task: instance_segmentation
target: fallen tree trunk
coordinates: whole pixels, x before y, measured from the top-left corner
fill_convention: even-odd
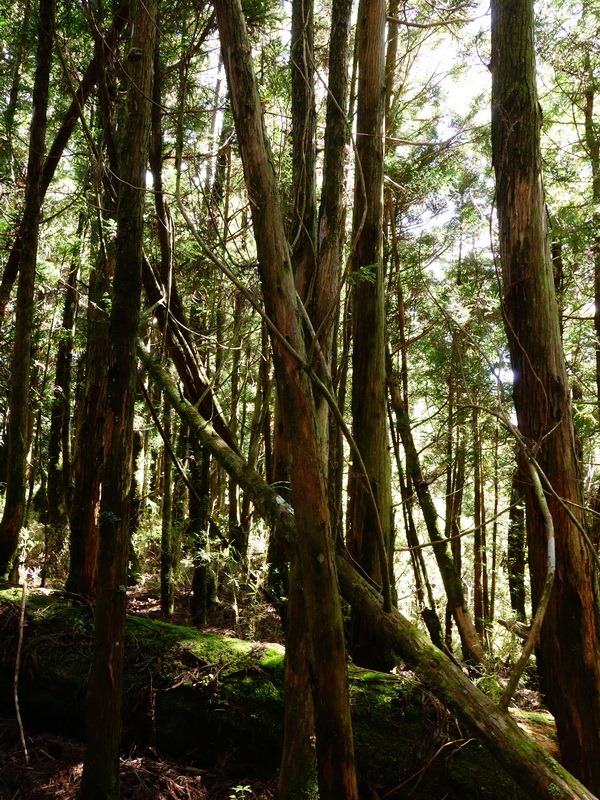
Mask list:
[[[283,731],[283,648],[278,645],[248,642],[136,617],[129,617],[126,643],[124,707],[124,751],[134,746],[151,747],[204,769],[222,769],[238,781],[271,777],[278,768]],[[352,667],[350,679],[352,712],[361,796],[403,797],[410,791],[412,800],[446,797],[450,800],[500,797],[525,798],[508,776],[410,674],[396,676],[370,672]],[[91,606],[51,596],[31,594],[28,603],[18,694],[26,728],[35,727],[80,737],[84,729],[84,701],[92,648],[93,626]],[[0,707],[11,708],[19,609],[19,591],[0,591],[0,629],[3,633],[0,651]]]
[[[562,798],[592,800],[596,797],[518,728],[508,713],[503,712],[478,690],[453,662],[429,642],[419,629],[396,611],[384,612],[379,594],[343,556],[338,555],[337,564],[342,594],[352,606],[367,609],[373,624],[436,697],[477,733],[480,741],[527,792],[532,799]],[[153,379],[161,386],[178,414],[195,432],[214,457],[252,498],[260,514],[273,523],[277,523],[279,531],[289,539],[290,547],[294,545],[295,531],[293,511],[259,473],[249,467],[242,457],[230,450],[208,422],[180,395],[167,372],[140,347],[139,353]]]
[[[344,556],[339,556],[337,563],[342,593],[350,603],[368,613],[372,625],[417,674],[422,683],[432,691],[438,699],[472,730],[507,771],[532,798],[582,798],[592,800],[595,796],[544,751],[536,742],[524,735],[513,719],[473,685],[469,678],[404,617],[394,609],[391,613],[384,613],[381,599],[375,590],[364,581]]]

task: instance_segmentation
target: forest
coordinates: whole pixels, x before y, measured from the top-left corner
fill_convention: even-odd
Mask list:
[[[0,781],[7,798],[226,798],[352,800],[378,798],[585,798],[600,797],[600,100],[600,0],[182,0],[0,0],[0,727],[17,726],[11,770],[26,763],[42,730],[73,734],[82,742],[69,788],[42,791]],[[183,774],[130,755],[142,743],[190,768],[184,792]],[[522,723],[524,706],[540,711],[551,743]],[[229,758],[231,781],[211,790],[201,770],[218,773]],[[459,760],[481,771],[451,787]]]

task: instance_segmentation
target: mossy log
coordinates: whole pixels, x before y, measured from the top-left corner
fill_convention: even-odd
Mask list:
[[[239,778],[270,777],[276,773],[281,752],[283,709],[282,695],[283,649],[280,645],[249,642],[137,617],[129,617],[126,651],[126,677],[124,701],[124,748],[151,747],[201,768],[222,769]],[[361,797],[424,798],[524,798],[511,779],[410,673],[396,676],[370,672],[351,667],[351,697]],[[19,684],[19,702],[26,729],[36,727],[77,737],[83,737],[86,688],[92,649],[93,622],[91,606],[34,592],[28,598]],[[7,710],[13,706],[13,681],[18,630],[18,590],[0,591],[0,706]]]

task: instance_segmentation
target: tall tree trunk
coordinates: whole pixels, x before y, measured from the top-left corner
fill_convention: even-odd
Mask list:
[[[100,520],[100,543],[94,650],[89,683],[88,728],[81,789],[82,800],[119,800],[119,763],[127,572],[129,548],[129,504],[131,481],[134,405],[136,390],[136,350],[141,292],[144,199],[150,124],[154,46],[158,0],[134,0],[132,8],[132,35],[126,61],[129,83],[125,117],[120,135],[120,183],[117,219],[116,260],[109,334],[110,356],[107,411],[105,429],[105,455]]]
[[[565,500],[573,516],[584,526],[582,495],[567,374],[561,342],[542,181],[540,143],[541,114],[536,91],[533,0],[492,0],[492,141],[504,296],[503,309],[514,377],[513,391],[519,429],[557,496]],[[547,701],[555,718],[564,765],[598,795],[600,791],[600,632],[594,568],[580,529],[571,521],[562,504],[549,494],[548,503],[556,534],[556,578],[540,635],[538,664]],[[533,607],[537,608],[546,574],[547,548],[542,515],[529,483],[526,488],[528,536]]]
[[[99,527],[101,471],[104,455],[104,422],[105,418],[108,362],[108,304],[107,299],[114,267],[114,240],[103,238],[102,221],[98,220],[91,244],[96,246],[96,263],[90,274],[87,313],[87,339],[85,355],[85,373],[82,406],[75,436],[73,459],[73,499],[69,514],[70,537],[70,552],[69,571],[66,583],[67,590],[89,597],[95,597],[99,540]]]
[[[526,599],[525,580],[526,546],[525,513],[523,480],[517,467],[513,472],[511,483],[511,498],[507,542],[507,569],[511,607],[519,620],[524,622],[526,618]]]
[[[479,410],[474,408],[472,418],[473,448],[473,475],[474,530],[473,550],[474,572],[474,609],[475,627],[481,639],[485,638],[485,628],[489,613],[489,607],[487,579],[486,526],[484,500],[484,487],[482,466],[481,439],[479,429]]]
[[[173,474],[170,450],[166,443],[172,441],[172,410],[167,398],[164,398],[163,409],[163,428],[165,440],[163,447],[161,530],[161,569],[160,573],[161,585],[160,599],[161,599],[161,612],[169,618],[174,612],[176,568],[177,564],[176,553],[176,545],[173,527]]]
[[[292,194],[291,262],[295,283],[301,302],[308,306],[314,293],[317,267],[316,204],[316,113],[314,91],[314,55],[313,0],[293,0],[290,50],[292,89]],[[292,555],[289,573],[288,601],[285,617],[285,632],[286,636],[284,737],[278,788],[280,800],[290,800],[315,797],[317,783],[314,738],[314,719],[310,686],[310,642],[299,555],[297,551]],[[315,424],[320,454],[320,467],[326,475],[328,444],[328,408],[321,398],[315,395]],[[278,414],[286,414],[278,393]],[[279,440],[287,450],[286,436]],[[285,469],[289,475],[289,461]],[[312,344],[307,334],[309,349]]]
[[[62,322],[57,353],[48,446],[48,522],[58,535],[61,546],[63,530],[68,520],[68,502],[70,494],[70,479],[71,471],[69,442],[71,402],[71,365],[77,303],[77,282],[79,271],[79,254],[70,262],[66,285]],[[83,235],[83,216],[81,216],[78,231],[79,238]]]
[[[315,721],[319,789],[322,800],[352,800],[357,794],[341,606],[337,585],[331,529],[319,444],[312,385],[297,359],[306,360],[302,316],[295,285],[274,170],[265,133],[260,102],[242,8],[239,0],[216,0],[215,6],[238,140],[251,207],[265,308],[278,333],[271,336],[278,393],[284,412],[284,429],[290,456],[290,476],[294,508],[298,527],[298,552],[303,584],[310,649],[311,683]]]
[[[29,146],[29,152],[21,253],[21,267],[17,294],[14,342],[11,363],[11,385],[7,441],[8,451],[8,465],[4,508],[0,528],[0,577],[10,570],[25,512],[28,429],[31,411],[29,393],[36,266],[42,199],[42,172],[47,116],[49,85],[55,22],[55,0],[40,0],[39,8],[38,37]]]
[[[331,7],[331,21],[328,56],[329,70],[323,154],[321,193],[318,217],[318,264],[312,294],[309,303],[309,312],[319,345],[331,372],[335,387],[339,374],[336,368],[336,344],[335,335],[338,327],[340,311],[339,304],[340,284],[344,252],[343,244],[345,220],[344,192],[346,148],[349,136],[347,117],[348,97],[348,72],[350,52],[352,0],[333,0]],[[336,535],[342,534],[343,450],[342,433],[331,417],[328,424],[327,444],[321,443],[328,458],[327,478],[329,503],[333,529]],[[324,398],[316,396],[318,419],[324,414]],[[341,391],[345,393],[345,381],[342,381]]]
[[[596,338],[596,386],[599,409],[600,409],[600,213],[597,209],[600,204],[600,136],[597,131],[595,119],[595,103],[597,95],[597,83],[590,60],[590,55],[588,51],[585,56],[585,64],[587,84],[584,95],[584,123],[585,143],[587,148],[592,175],[592,200],[595,210],[592,217],[592,224],[595,231],[592,247],[594,274],[594,326]]]
[[[355,244],[352,260],[352,316],[353,320],[352,383],[352,426],[354,439],[362,458],[362,465],[354,456],[349,481],[348,547],[356,559],[376,582],[389,585],[393,571],[390,556],[392,551],[391,472],[387,414],[385,302],[385,279],[383,257],[383,187],[386,0],[362,0],[359,5],[357,28],[358,72],[356,152],[356,175],[354,195],[353,233]],[[393,655],[376,641],[370,621],[356,612],[352,620],[352,655],[356,664],[388,671],[394,664]],[[385,553],[374,535],[379,527]],[[368,487],[369,483],[376,503],[376,509]]]

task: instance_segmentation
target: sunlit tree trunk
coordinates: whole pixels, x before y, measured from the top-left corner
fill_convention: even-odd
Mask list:
[[[541,169],[540,135],[541,117],[536,88],[533,0],[492,0],[492,140],[503,286],[503,309],[514,377],[513,393],[519,429],[557,496],[563,498],[580,527],[585,524],[581,510],[583,503],[568,380],[562,348],[550,250]],[[547,497],[554,524],[556,544],[556,579],[541,631],[537,657],[544,693],[555,720],[564,765],[595,793],[600,794],[600,637],[595,570],[581,532],[552,494]],[[530,484],[526,488],[528,542],[533,606],[537,608],[546,574],[547,548],[543,518]]]
[[[144,201],[150,125],[154,47],[158,0],[134,0],[132,7],[132,33],[124,64],[129,80],[125,117],[120,132],[119,194],[117,212],[116,259],[109,336],[110,355],[105,433],[105,454],[100,519],[100,542],[94,647],[88,692],[88,725],[81,791],[82,800],[116,800],[120,797],[119,766],[127,573],[129,549],[129,504],[131,481],[134,407],[136,391],[137,340],[141,294]]]
[[[485,654],[471,615],[466,603],[462,581],[448,547],[448,542],[441,532],[437,510],[426,479],[423,473],[417,448],[414,439],[407,411],[397,385],[394,381],[390,381],[390,396],[406,458],[406,470],[412,481],[421,509],[429,538],[433,545],[433,551],[441,576],[450,609],[458,629],[465,658],[478,662],[485,661]]]
[[[19,534],[25,516],[28,433],[31,410],[29,394],[35,281],[39,230],[43,196],[41,180],[45,146],[46,121],[56,8],[54,0],[39,0],[38,39],[33,94],[23,231],[20,256],[21,267],[17,293],[14,343],[11,361],[11,385],[7,439],[8,453],[8,465],[3,515],[0,524],[0,577],[8,572],[17,547]]]

